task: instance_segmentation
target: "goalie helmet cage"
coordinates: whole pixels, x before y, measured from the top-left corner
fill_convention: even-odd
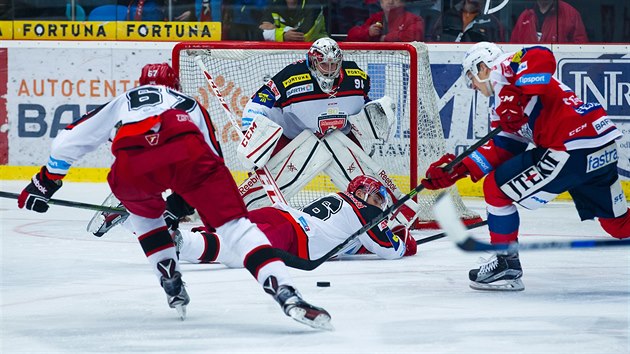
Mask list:
[[[396,124],[394,137],[388,141],[369,139],[354,132],[365,150],[378,165],[386,171],[404,194],[416,186],[431,162],[436,160],[446,153],[445,144],[430,68],[427,46],[423,43],[361,43],[339,42],[345,60],[355,61],[369,75],[371,82],[370,99],[377,99],[385,95],[391,97],[396,105]],[[226,164],[233,173],[238,185],[247,177],[246,170],[235,153],[239,138],[222,107],[195,61],[195,56],[200,56],[234,115],[240,120],[243,110],[251,95],[288,64],[305,58],[311,43],[241,42],[222,41],[218,42],[181,42],[173,48],[173,66],[179,77],[183,92],[194,97],[208,109],[219,139]],[[288,201],[293,206],[299,208],[316,198],[338,191],[327,176],[320,174],[299,193]],[[439,193],[425,190],[417,196],[417,202],[422,206],[416,227],[438,228],[431,208]],[[452,192],[456,206],[465,223],[480,221],[479,215],[466,208],[454,186]]]

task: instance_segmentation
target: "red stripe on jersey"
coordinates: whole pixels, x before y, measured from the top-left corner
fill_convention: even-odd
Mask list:
[[[279,105],[283,108],[294,103],[306,101],[317,100],[324,99],[330,97],[331,95],[323,93],[318,94],[308,94],[289,99],[288,99]],[[364,97],[364,90],[350,90],[348,91],[344,91],[336,93],[333,97],[359,96]]]
[[[279,214],[288,220],[295,231],[297,244],[297,256],[303,259],[310,259],[309,252],[308,241],[308,237],[299,223],[293,218],[289,212],[278,209]]]

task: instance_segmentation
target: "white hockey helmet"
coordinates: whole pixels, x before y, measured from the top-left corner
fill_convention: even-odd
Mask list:
[[[315,41],[310,48],[307,54],[307,64],[323,92],[327,93],[331,92],[334,84],[334,80],[338,77],[342,66],[343,54],[336,41],[330,38],[325,37]]]
[[[503,52],[496,44],[489,42],[479,42],[472,46],[465,54],[462,64],[462,75],[468,88],[473,88],[472,80],[467,74],[469,71],[475,79],[480,82],[486,82],[488,79],[481,80],[478,76],[479,70],[479,64],[483,63],[490,68],[492,68],[495,60],[503,54]]]

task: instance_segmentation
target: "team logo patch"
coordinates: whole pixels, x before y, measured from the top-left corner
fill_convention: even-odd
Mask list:
[[[537,74],[527,74],[520,77],[516,82],[516,86],[536,85],[541,84],[547,84],[550,82],[551,78],[551,74],[547,73],[541,73]]]
[[[514,54],[511,59],[511,62],[514,63],[520,64],[522,59],[523,52],[524,51],[520,50],[515,53]]]
[[[347,116],[344,114],[337,115],[327,115],[319,118],[318,123],[319,127],[319,131],[323,134],[325,134],[330,131],[343,128],[346,124],[347,120]]]
[[[305,73],[307,74],[295,75],[290,77],[282,82],[282,83],[285,88],[293,84],[300,82],[308,81],[311,80],[311,76],[309,73]]]
[[[149,145],[154,146],[158,144],[159,142],[159,133],[154,134],[146,135],[145,138],[149,144]]]
[[[281,94],[274,81],[273,80],[269,80],[266,84],[266,86],[270,89],[276,100],[280,98],[281,96]]]
[[[297,86],[291,88],[286,91],[286,96],[289,97],[296,95],[314,91],[314,85],[311,83],[303,85]]]
[[[617,150],[615,145],[610,145],[591,154],[587,155],[587,165],[586,172],[588,173],[604,167],[618,161],[618,155]]]
[[[263,105],[267,107],[272,108],[275,102],[275,97],[269,89],[265,88],[264,89],[257,93],[256,93],[252,99],[253,102]]]
[[[367,79],[367,75],[363,70],[357,69],[345,69],[346,74],[349,76],[358,76],[364,79]]]

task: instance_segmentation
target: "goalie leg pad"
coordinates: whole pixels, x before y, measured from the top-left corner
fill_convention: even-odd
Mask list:
[[[349,183],[355,177],[361,175],[370,175],[378,179],[388,190],[388,192],[394,201],[396,201],[404,196],[386,172],[382,169],[358,146],[340,131],[335,131],[322,139],[322,142],[331,153],[333,157],[333,162],[325,168],[325,173],[329,175],[337,188],[345,191]],[[419,207],[414,201],[408,200],[405,204],[410,210],[400,217],[399,223],[405,224],[410,223],[413,219]]]
[[[321,146],[320,142],[311,131],[304,131],[271,158],[266,165],[269,171],[286,199],[289,200],[294,196],[331,162],[332,156],[326,149]],[[271,204],[264,190],[261,186],[256,175],[252,175],[239,186],[239,190],[249,210],[251,210]]]

